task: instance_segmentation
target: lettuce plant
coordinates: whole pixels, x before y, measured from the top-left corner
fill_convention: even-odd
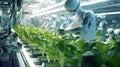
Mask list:
[[[74,37],[72,34],[68,34],[60,35],[57,31],[53,32],[50,31],[46,29],[33,27],[27,27],[20,25],[18,25],[14,27],[14,29],[21,39],[22,39],[26,42],[27,42],[29,46],[30,46],[33,50],[35,45],[36,46],[42,50],[43,56],[45,52],[47,55],[48,60],[50,63],[50,59],[53,58],[54,60],[58,60],[61,66],[62,67],[64,67],[65,64],[69,66],[70,67],[120,67],[119,61],[117,60],[120,60],[120,41],[118,41],[119,38],[114,36],[110,43],[106,44],[103,43],[98,40],[94,40],[89,42],[86,42],[82,40],[78,37]],[[90,63],[88,62],[94,62],[94,64]],[[86,59],[87,58],[89,59]]]

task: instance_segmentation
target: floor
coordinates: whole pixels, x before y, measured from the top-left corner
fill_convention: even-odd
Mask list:
[[[9,59],[10,57],[9,61],[5,62],[0,62],[0,67],[20,67],[17,56],[15,51],[11,51],[10,55],[9,53]]]

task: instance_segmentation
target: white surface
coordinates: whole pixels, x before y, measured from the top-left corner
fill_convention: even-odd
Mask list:
[[[22,50],[26,59],[27,59],[28,64],[29,62],[30,67],[36,67],[31,58],[30,58],[28,53],[27,53],[25,48],[22,48]]]
[[[17,53],[18,60],[20,64],[20,67],[26,67],[22,58],[20,53]]]

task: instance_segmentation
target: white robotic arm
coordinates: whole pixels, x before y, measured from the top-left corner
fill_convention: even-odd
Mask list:
[[[86,11],[82,10],[82,7],[81,9],[79,2],[80,4],[79,0],[73,0],[75,1],[71,0],[67,0],[65,3],[65,7],[68,12],[69,10],[69,12],[73,10],[74,12],[77,16],[78,19],[77,22],[76,26],[77,24],[76,28],[75,25],[74,27],[67,30],[60,30],[60,33],[63,33],[61,34],[66,33],[73,33],[80,32],[80,35],[83,40],[88,41],[92,40],[96,38],[96,18],[93,12],[91,11]],[[74,24],[74,22],[72,23]],[[74,11],[75,10],[77,11]]]
[[[10,52],[9,48],[11,43],[8,42],[11,40],[9,40],[11,33],[12,25],[13,27],[16,22],[16,14],[18,10],[16,10],[16,7],[19,7],[20,10],[20,6],[22,6],[21,2],[23,1],[21,0],[0,0],[0,8],[2,11],[0,19],[0,29],[1,27],[0,32],[0,62],[7,62],[9,59],[9,52]]]

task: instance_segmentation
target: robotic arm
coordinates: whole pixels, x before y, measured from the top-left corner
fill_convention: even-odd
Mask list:
[[[66,29],[58,30],[62,33],[63,30],[63,33],[76,33],[74,32],[78,33],[79,32],[80,33],[82,31],[86,32],[85,31],[87,32],[88,30],[88,28],[89,30],[92,24],[93,19],[91,17],[90,13],[86,13],[86,15],[83,19],[83,21],[82,25],[70,28],[71,29]],[[80,18],[81,18],[81,17],[80,16]],[[78,20],[78,22],[79,22],[79,21]]]
[[[12,44],[8,42],[10,42],[10,39],[9,39],[11,36],[11,31],[12,27],[16,24],[16,19],[17,11],[21,9],[22,4],[22,0],[0,0],[0,4],[1,12],[2,12],[0,18],[0,62],[5,62],[9,60],[10,44]]]
[[[71,28],[72,29],[64,30],[60,30],[59,29],[60,33],[64,34],[65,33],[74,33],[79,32],[82,39],[86,41],[89,41],[95,39],[96,35],[96,18],[93,12],[91,11],[84,11],[80,6],[80,1],[78,0],[67,0],[65,3],[65,8],[68,12],[72,12],[71,11],[76,14],[77,18],[78,18],[77,23],[72,23],[75,25],[77,25]]]
[[[0,38],[1,39],[3,39],[7,37],[8,36],[9,36],[11,28],[16,24],[16,19],[17,11],[21,9],[22,4],[22,0],[0,0],[0,4],[1,2],[0,6],[2,7],[0,7],[2,10],[1,16],[0,17],[1,17],[0,20],[0,35],[1,33]],[[6,34],[6,35],[5,36],[5,34]]]

